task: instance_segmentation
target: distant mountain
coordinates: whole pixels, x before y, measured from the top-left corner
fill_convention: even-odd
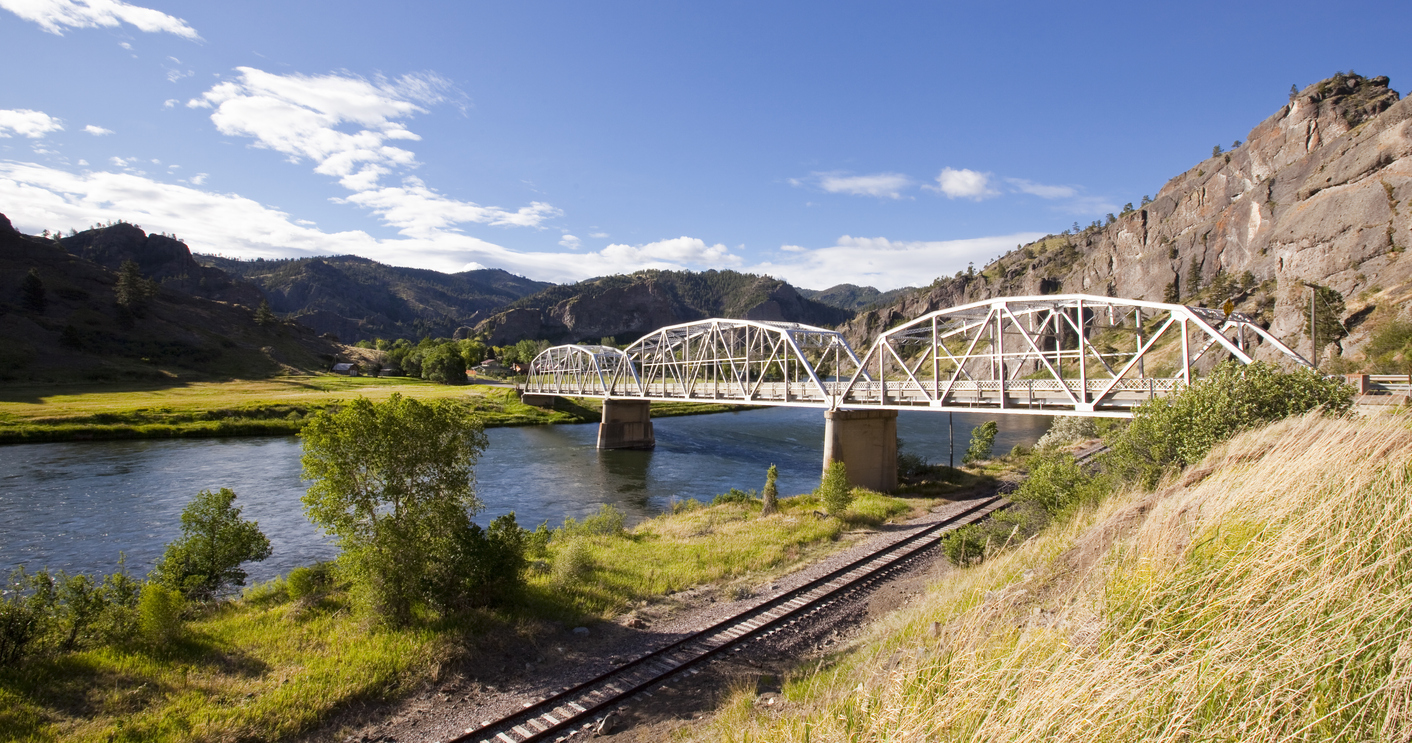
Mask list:
[[[511,302],[553,286],[549,283],[533,281],[496,268],[446,274],[437,271],[390,266],[353,255],[295,259],[242,261],[198,254],[197,260],[259,286],[274,310],[322,333],[331,333],[347,344],[365,339],[454,335],[457,329],[473,325]]]
[[[4,215],[0,215],[0,380],[58,382],[62,381],[171,380],[186,378],[256,378],[278,373],[321,370],[345,349],[292,322],[260,326],[250,306],[196,296],[182,289],[187,286],[216,295],[259,298],[258,289],[232,280],[221,271],[196,267],[182,242],[145,233],[134,225],[120,224],[57,240],[18,233]],[[152,269],[141,271],[148,298],[125,307],[117,303],[118,273],[107,266],[130,258]],[[32,269],[39,279],[37,285],[29,277]]]
[[[917,291],[917,287],[905,287],[884,292],[870,286],[859,286],[851,284],[840,284],[823,290],[798,289],[800,295],[831,306],[853,311],[859,311],[875,305],[881,305],[893,302],[898,298]]]
[[[477,325],[476,332],[486,336],[492,344],[499,345],[525,338],[562,342],[597,342],[604,337],[615,337],[619,343],[632,341],[660,327],[711,317],[724,317],[769,321],[788,321],[829,327],[849,320],[855,313],[806,298],[786,282],[765,276],[713,270],[702,272],[648,270],[626,275],[617,275],[553,287],[514,302]]]

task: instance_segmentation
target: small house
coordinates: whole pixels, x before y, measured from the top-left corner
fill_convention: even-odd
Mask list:
[[[333,373],[356,377],[360,375],[360,371],[358,365],[353,363],[335,363],[332,368]]]

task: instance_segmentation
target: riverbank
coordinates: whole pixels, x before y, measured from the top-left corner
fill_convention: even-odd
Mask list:
[[[243,598],[196,612],[178,642],[155,646],[137,641],[37,658],[0,673],[0,738],[11,740],[137,740],[288,739],[325,726],[340,712],[401,698],[453,666],[524,666],[515,649],[538,653],[556,631],[617,616],[630,607],[662,607],[684,592],[708,590],[724,595],[743,594],[786,573],[836,553],[892,519],[907,518],[942,502],[935,498],[897,498],[862,491],[842,519],[815,516],[819,504],[811,495],[782,499],[780,514],[762,518],[759,501],[687,504],[629,530],[576,533],[555,540],[541,570],[531,575],[522,597],[505,608],[480,610],[403,629],[369,626],[342,591],[293,601],[283,579],[250,588]],[[952,470],[942,475],[958,494],[984,484],[985,478]],[[565,550],[577,554],[563,568]]]
[[[57,387],[10,385],[0,391],[0,444],[92,440],[297,435],[308,416],[349,398],[364,397],[380,402],[395,392],[421,400],[455,398],[467,400],[487,427],[597,422],[602,402],[596,399],[563,399],[551,410],[521,404],[509,385],[487,384],[456,386],[435,384],[409,378],[360,378],[322,375],[266,379],[162,384],[100,384]],[[742,406],[684,403],[653,403],[653,418],[737,411]]]

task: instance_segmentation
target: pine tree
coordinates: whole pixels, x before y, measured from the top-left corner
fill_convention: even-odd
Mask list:
[[[156,294],[157,288],[155,283],[142,277],[138,264],[132,260],[127,260],[122,263],[119,269],[119,276],[115,289],[117,305],[138,314],[146,305],[149,299]]]
[[[853,499],[852,489],[847,474],[845,463],[841,460],[834,460],[829,462],[817,491],[821,502],[830,515],[838,516],[845,512]]]
[[[24,306],[33,312],[42,313],[46,306],[47,300],[45,288],[36,268],[31,268],[21,283],[21,296]]]
[[[254,314],[254,318],[257,324],[263,327],[269,327],[278,323],[279,319],[271,309],[267,299],[262,299]]]

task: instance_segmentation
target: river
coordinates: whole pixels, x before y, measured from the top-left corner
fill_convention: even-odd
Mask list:
[[[300,565],[334,556],[337,549],[306,520],[300,500],[306,488],[300,477],[300,444],[296,437],[48,443],[0,447],[0,569],[46,567],[74,572],[112,572],[122,552],[132,573],[145,575],[180,529],[180,510],[201,489],[232,488],[245,518],[256,520],[273,545],[273,555],[265,562],[246,564],[251,580],[266,580]],[[482,523],[511,510],[525,527],[591,514],[604,502],[618,506],[632,523],[670,508],[673,499],[708,500],[732,487],[748,490],[761,488],[768,465],[777,464],[781,495],[805,493],[818,484],[824,427],[822,410],[795,408],[764,408],[741,412],[654,420],[657,448],[652,451],[597,451],[595,424],[490,429],[489,444],[476,467],[477,491],[485,506],[476,519]],[[900,413],[898,429],[906,450],[937,463],[947,463],[947,415],[908,411]],[[994,416],[1000,427],[994,451],[1005,452],[1017,444],[1032,444],[1047,428],[1051,418],[1019,415]],[[968,444],[971,429],[989,416],[955,414],[957,462]]]

